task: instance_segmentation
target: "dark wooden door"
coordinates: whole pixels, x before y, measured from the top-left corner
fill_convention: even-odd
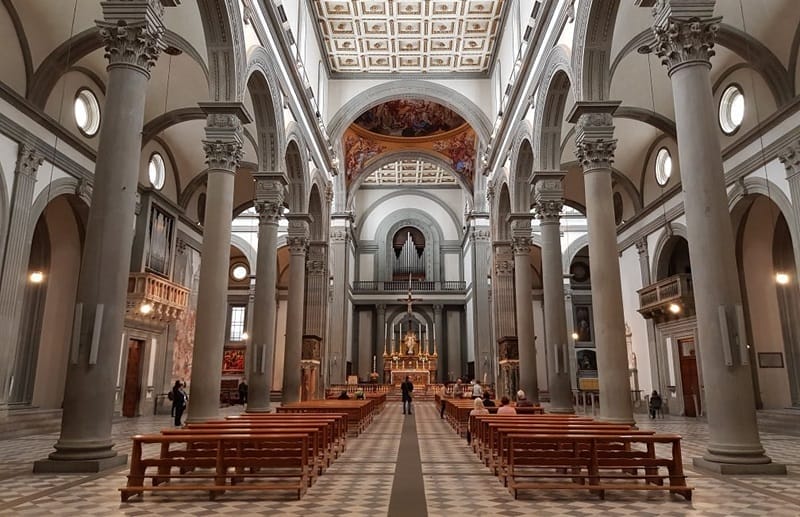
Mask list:
[[[141,388],[141,359],[144,342],[141,340],[130,339],[128,342],[128,351],[127,364],[124,389],[122,413],[124,417],[136,417]]]
[[[701,394],[700,390],[696,357],[696,352],[694,338],[678,339],[678,345],[680,356],[681,379],[682,381],[685,416],[695,417],[699,415],[701,411]]]

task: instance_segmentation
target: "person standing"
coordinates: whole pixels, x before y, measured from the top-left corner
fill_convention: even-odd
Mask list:
[[[174,415],[174,425],[179,428],[182,424],[181,419],[188,402],[188,396],[184,389],[185,385],[178,381],[177,380],[172,390]]]
[[[245,378],[242,378],[238,386],[239,403],[243,405],[247,404],[248,386]]]
[[[649,400],[649,413],[651,419],[655,419],[658,414],[661,414],[661,410],[663,401],[659,393],[654,389]]]
[[[403,406],[403,414],[412,414],[411,407],[412,400],[413,384],[409,376],[406,376],[405,381],[401,385],[402,396]]]
[[[473,379],[472,384],[472,398],[482,398],[483,394],[483,390],[481,385],[478,381]]]

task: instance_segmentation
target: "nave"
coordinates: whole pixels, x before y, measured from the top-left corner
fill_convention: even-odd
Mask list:
[[[702,453],[709,437],[706,423],[695,419],[674,416],[654,421],[637,414],[639,428],[682,434],[683,457],[689,485],[695,487],[692,503],[663,493],[607,492],[605,502],[584,492],[554,493],[522,491],[516,501],[443,420],[432,402],[415,403],[413,416],[403,416],[399,403],[391,402],[362,435],[349,440],[347,449],[298,502],[281,493],[261,495],[228,493],[213,503],[200,493],[146,494],[144,499],[120,504],[117,489],[125,484],[126,467],[95,474],[31,474],[31,463],[46,454],[56,436],[42,435],[0,441],[0,515],[112,516],[117,515],[320,515],[409,516],[496,515],[585,515],[590,512],[610,515],[731,516],[759,515],[792,516],[800,515],[800,426],[797,417],[777,412],[759,412],[761,437],[769,455],[789,468],[787,477],[719,476],[694,471],[689,459]],[[169,426],[169,418],[162,415],[117,420],[112,427],[117,451],[130,455],[130,435],[157,431]],[[222,410],[227,414],[239,413],[239,406]]]

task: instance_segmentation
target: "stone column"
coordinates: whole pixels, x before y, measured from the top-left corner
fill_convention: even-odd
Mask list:
[[[569,343],[567,337],[566,314],[565,310],[561,243],[560,238],[560,215],[564,200],[563,195],[563,180],[565,173],[561,171],[536,171],[534,176],[535,213],[540,220],[542,244],[542,266],[546,347],[548,351],[548,387],[550,398],[550,413],[573,413],[569,368]]]
[[[376,365],[376,372],[377,370],[377,365],[382,363],[382,355],[384,351],[389,352],[387,339],[386,316],[386,304],[377,304],[376,307],[376,329],[377,335],[376,355],[381,356],[381,358]]]
[[[587,216],[595,339],[597,354],[600,397],[600,418],[607,422],[634,424],[629,380],[624,319],[615,222],[613,212],[611,166],[616,145],[612,115],[620,102],[577,102],[569,117],[570,122],[577,123],[576,142],[578,159],[583,167]]]
[[[248,366],[249,382],[247,412],[260,413],[271,411],[270,394],[273,384],[276,318],[277,314],[276,292],[277,272],[277,253],[278,225],[283,209],[283,204],[287,180],[282,172],[260,172],[255,174],[255,207],[259,217],[257,261],[254,310],[251,316],[253,331],[251,337],[251,360]]]
[[[193,351],[190,393],[187,422],[200,422],[218,417],[223,346],[226,337],[228,273],[230,262],[230,250],[234,184],[234,175],[242,155],[241,124],[250,122],[242,104],[213,103],[202,103],[201,108],[207,113],[206,138],[203,142],[206,159],[208,179],[206,191],[206,214],[204,226],[198,291],[195,342]]]
[[[434,326],[431,343],[431,353],[436,352],[437,356],[437,366],[439,370],[443,370],[441,358],[445,356],[446,352],[445,348],[446,344],[444,337],[443,305],[439,304],[433,304],[434,321],[433,324]],[[462,372],[455,372],[456,377],[460,376]],[[398,343],[398,348],[402,351],[402,345]],[[435,332],[435,340],[432,338]],[[448,368],[452,368],[452,365],[448,365]]]
[[[473,225],[469,237],[472,244],[472,264],[473,278],[466,280],[471,281],[473,293],[472,306],[472,327],[466,330],[474,335],[475,361],[475,373],[477,378],[483,381],[484,376],[489,383],[496,383],[496,350],[492,340],[491,327],[490,285],[487,278],[491,271],[491,239],[487,219],[486,226],[477,226],[477,220],[473,214]]]
[[[710,76],[712,49],[720,18],[712,18],[715,1],[664,0],[654,12],[655,51],[667,67],[675,101],[675,116],[681,170],[685,171],[681,178],[694,286],[699,346],[702,362],[709,430],[709,442],[704,457],[693,460],[696,466],[724,473],[786,473],[785,466],[771,463],[761,444],[756,420],[755,403],[736,260],[734,236],[729,213],[715,105],[712,96]]]
[[[120,353],[120,341],[126,309],[126,297],[134,229],[135,208],[145,101],[150,72],[163,45],[163,8],[159,2],[108,1],[102,3],[104,19],[97,22],[109,62],[105,109],[98,145],[93,201],[89,213],[79,280],[70,356],[67,372],[60,437],[48,459],[36,462],[33,471],[93,472],[126,463],[126,457],[113,450],[111,434],[116,374]]]
[[[532,244],[530,214],[512,214],[509,218],[511,223],[512,243],[514,258],[514,284],[517,344],[519,359],[519,387],[525,392],[528,399],[535,403],[539,403],[536,349],[534,341],[534,332],[532,302],[531,250]],[[516,398],[516,393],[511,393],[512,397]]]
[[[349,339],[347,324],[348,316],[348,287],[349,281],[348,274],[349,268],[350,226],[352,222],[352,214],[340,213],[332,216],[330,232],[330,269],[333,280],[330,297],[328,344],[325,354],[329,369],[328,382],[333,384],[345,382],[346,343]]]
[[[519,357],[516,333],[514,295],[514,259],[510,244],[506,241],[497,241],[493,243],[494,259],[494,269],[492,285],[492,300],[494,332],[497,341],[499,374],[496,390],[498,395],[514,395],[518,389],[519,367]]]
[[[800,315],[793,314],[784,320],[784,331],[786,351],[786,361],[792,402],[795,407],[800,405],[800,339],[796,337],[800,332]],[[800,229],[800,139],[796,139],[780,153],[779,158],[786,168],[786,177],[789,185],[792,204],[792,221],[789,225]],[[786,307],[797,307],[798,304],[794,302],[795,296],[800,295],[797,284],[797,279],[800,279],[800,239],[792,239],[795,264],[794,277],[784,291]]]
[[[283,403],[297,402],[301,400],[301,374],[302,342],[304,319],[305,278],[306,260],[309,238],[309,225],[311,221],[311,216],[307,214],[288,214],[289,224],[287,242],[290,253],[286,339],[284,359],[284,375],[282,399]]]
[[[13,338],[3,340],[0,349],[0,406],[12,401],[12,379],[17,388],[13,390],[18,392],[22,380],[14,369],[17,354],[20,344],[18,339],[13,339],[20,335],[20,323],[27,276],[27,270],[31,248],[30,213],[37,173],[43,161],[43,157],[30,145],[23,143],[19,146],[12,197],[8,235],[3,256],[2,281],[0,288],[0,325],[5,335]]]
[[[306,264],[305,324],[302,339],[302,400],[317,398],[320,381],[320,368],[327,300],[328,281],[327,276],[327,243],[318,241],[310,242]]]

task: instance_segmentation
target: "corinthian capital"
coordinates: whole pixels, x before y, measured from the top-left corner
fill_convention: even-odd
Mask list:
[[[164,47],[163,37],[165,29],[162,20],[164,9],[159,0],[135,1],[112,0],[101,3],[103,11],[104,19],[95,21],[105,46],[105,56],[111,66],[126,66],[134,68],[149,76],[150,70],[155,63],[160,52]]]
[[[289,247],[290,254],[295,255],[305,255],[309,244],[309,227],[312,219],[310,215],[306,214],[287,214],[288,224],[288,233],[286,242]]]
[[[533,242],[531,237],[516,236],[512,238],[512,247],[514,255],[529,255],[530,253]]]
[[[569,121],[576,124],[576,156],[583,167],[584,171],[603,168],[610,168],[614,155],[617,140],[613,138],[614,130],[613,115],[620,103],[619,101],[582,101],[576,103],[568,117]]]
[[[563,200],[557,199],[551,199],[547,200],[538,200],[534,207],[535,215],[540,219],[543,224],[552,223],[559,223],[562,207],[563,209]]]
[[[282,204],[261,200],[256,200],[254,203],[256,211],[258,215],[260,224],[278,225],[282,212]]]
[[[789,145],[783,150],[780,153],[778,157],[781,162],[785,166],[787,179],[794,178],[800,171],[800,141],[795,141]]]
[[[22,143],[19,147],[18,158],[16,169],[16,174],[35,179],[39,168],[43,161],[43,157],[38,153],[34,147],[26,143]]]
[[[214,141],[204,140],[203,145],[206,157],[205,161],[209,169],[223,170],[235,172],[239,165],[242,155],[242,142],[237,140],[227,141],[218,140]]]
[[[584,140],[576,143],[576,156],[583,167],[584,171],[595,169],[609,169],[613,161],[617,140],[613,139],[608,141],[598,141]]]
[[[658,6],[654,8],[655,23],[653,29],[656,40],[653,48],[656,55],[661,58],[662,64],[668,67],[670,75],[680,66],[691,63],[700,63],[710,67],[710,57],[715,54],[713,48],[721,19],[720,17],[708,18],[700,18],[696,16],[678,17],[669,6],[670,2],[663,2]],[[690,15],[698,13],[689,12]]]

